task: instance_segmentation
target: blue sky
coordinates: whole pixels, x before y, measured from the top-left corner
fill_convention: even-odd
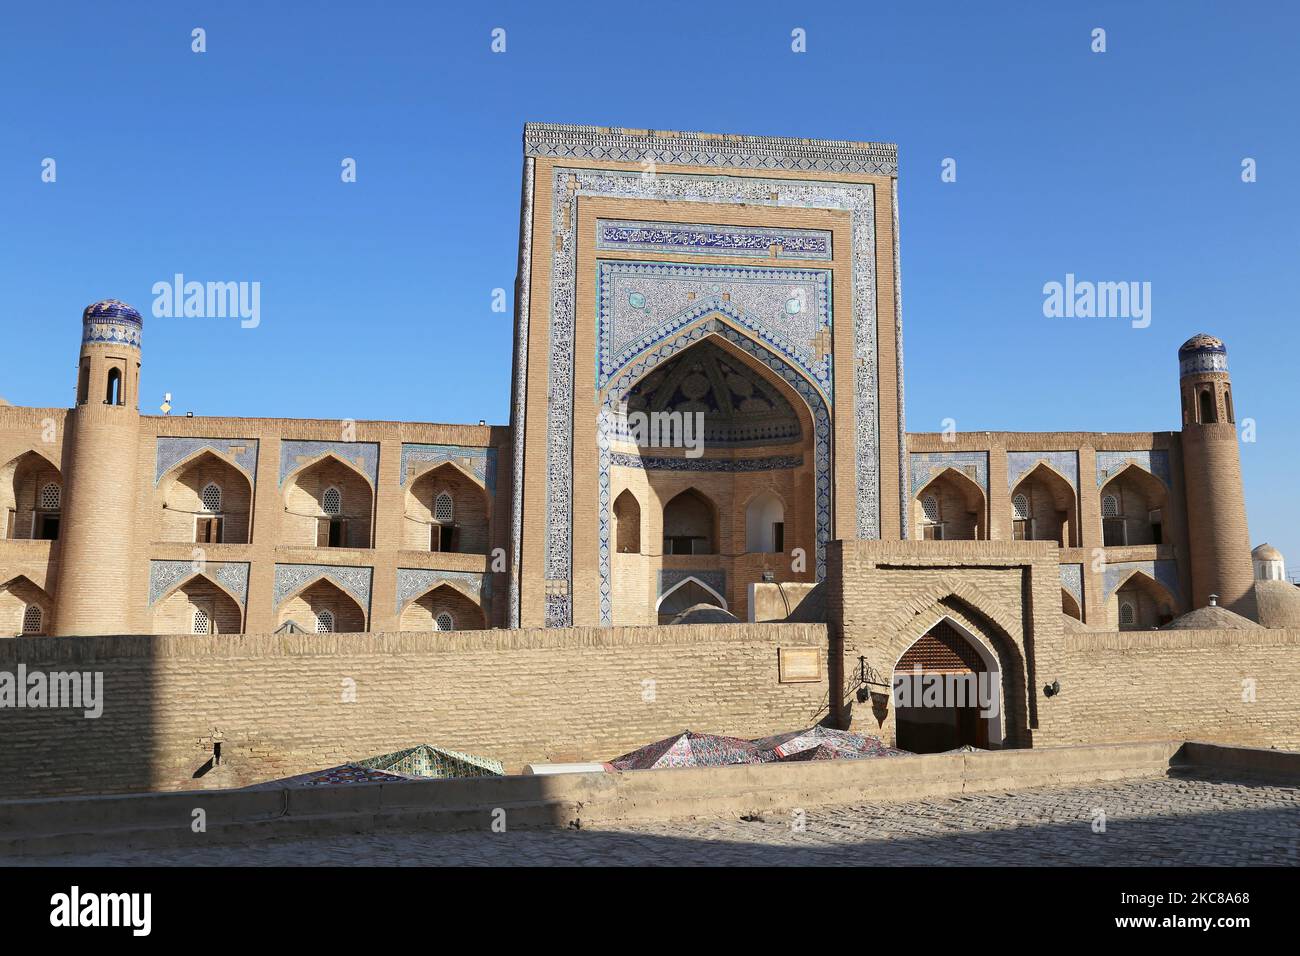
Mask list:
[[[1300,249],[1300,126],[1294,119],[1300,13],[1290,3],[828,4],[673,2],[646,4],[239,3],[7,4],[0,23],[0,266],[8,348],[0,394],[16,405],[71,404],[80,310],[97,298],[121,297],[146,313],[142,408],[152,412],[170,390],[178,413],[467,422],[508,420],[511,315],[491,312],[492,289],[512,287],[516,263],[522,125],[526,120],[898,142],[908,427],[931,432],[952,416],[961,430],[1162,430],[1178,428],[1177,345],[1202,330],[1227,340],[1239,418],[1255,418],[1258,441],[1241,446],[1253,543],[1267,539],[1300,562],[1292,477],[1300,461],[1285,393],[1300,342],[1291,287]],[[198,280],[260,281],[262,325],[245,330],[233,319],[152,319],[152,284],[179,272]],[[1042,286],[1069,273],[1085,279],[1152,283],[1152,325],[1141,330],[1120,319],[1045,319]],[[342,157],[357,159],[358,182],[340,183]],[[1090,52],[1092,28],[1107,30],[1107,52]],[[1258,182],[1241,182],[1242,158],[1257,160]],[[191,52],[192,28],[207,30],[207,53]],[[807,53],[790,51],[793,28],[807,30]],[[57,182],[40,182],[43,158],[57,160]],[[957,182],[941,182],[940,163],[957,159]],[[489,50],[494,27],[506,29],[506,53]]]

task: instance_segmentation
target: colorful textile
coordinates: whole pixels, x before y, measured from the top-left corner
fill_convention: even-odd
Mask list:
[[[421,744],[414,747],[356,762],[360,766],[416,778],[460,778],[504,775],[504,766],[498,761],[426,744]]]
[[[757,747],[751,742],[738,738],[685,731],[678,734],[650,744],[608,762],[612,770],[656,769],[670,767],[721,766],[737,764],[749,764],[761,762]]]
[[[886,746],[879,738],[853,732],[817,726],[808,729],[753,740],[763,762],[777,761],[839,759],[860,759],[870,757],[887,757],[904,755],[908,752]]]

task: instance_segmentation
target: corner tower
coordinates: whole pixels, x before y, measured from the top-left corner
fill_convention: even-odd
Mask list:
[[[1231,381],[1227,370],[1226,345],[1215,337],[1198,333],[1179,348],[1183,456],[1185,469],[1192,591],[1190,606],[1195,609],[1210,604],[1210,594],[1217,594],[1219,604],[1253,619],[1256,615],[1253,592],[1253,570],[1241,476]]]
[[[104,300],[84,309],[75,407],[67,418],[69,432],[64,512],[55,626],[58,635],[85,635],[123,633],[128,630],[128,586],[136,491],[136,446],[139,422],[138,392],[141,354],[142,318],[134,308],[117,300]]]

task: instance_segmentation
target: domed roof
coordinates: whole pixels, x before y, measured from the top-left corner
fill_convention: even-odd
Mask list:
[[[90,321],[120,320],[124,319],[142,325],[142,319],[140,313],[130,305],[115,299],[108,299],[96,302],[86,307],[83,313],[83,322]]]
[[[740,623],[739,619],[727,611],[713,605],[701,603],[688,608],[675,617],[670,623],[674,625],[683,624],[721,624]]]
[[[1183,615],[1164,625],[1161,629],[1253,630],[1262,627],[1256,622],[1218,605],[1199,608]]]
[[[1205,351],[1226,352],[1226,347],[1222,340],[1204,333],[1198,333],[1187,340],[1179,349],[1180,354]]]
[[[1252,556],[1255,560],[1266,561],[1283,561],[1283,556],[1278,550],[1267,543],[1263,543],[1252,550]]]

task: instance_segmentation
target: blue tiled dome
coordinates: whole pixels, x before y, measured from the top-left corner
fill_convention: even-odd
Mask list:
[[[110,299],[97,302],[87,306],[83,312],[83,344],[99,343],[122,344],[139,349],[141,343],[142,317],[135,308],[118,300]]]
[[[142,325],[142,319],[140,313],[130,305],[115,299],[107,299],[88,305],[83,312],[83,321],[99,321],[126,320]]]
[[[1185,376],[1213,372],[1227,373],[1226,347],[1222,340],[1208,334],[1200,333],[1189,338],[1180,348],[1178,354],[1181,375]]]

